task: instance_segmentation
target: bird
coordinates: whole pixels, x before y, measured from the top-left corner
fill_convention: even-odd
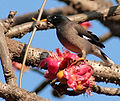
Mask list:
[[[92,54],[98,57],[104,61],[105,63],[110,64],[114,64],[114,62],[99,48],[105,48],[105,46],[101,43],[99,38],[94,34],[92,32],[85,29],[79,24],[75,22],[70,20],[68,17],[61,15],[52,15],[48,16],[46,20],[42,20],[48,22],[48,23],[52,23],[55,26],[56,30],[57,36],[62,45],[67,49],[80,55],[78,56],[81,56],[81,59],[86,59],[86,55],[88,54]]]

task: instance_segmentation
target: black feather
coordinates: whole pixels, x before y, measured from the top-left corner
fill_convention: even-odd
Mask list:
[[[90,42],[93,44],[94,44],[100,47],[101,48],[105,48],[104,44],[100,43],[102,42],[91,40],[87,40]]]
[[[101,51],[100,51],[105,60],[107,60],[107,59],[106,56],[107,58],[106,54]]]
[[[99,38],[94,34],[90,31],[87,32],[90,33],[92,36],[96,41],[99,41]]]

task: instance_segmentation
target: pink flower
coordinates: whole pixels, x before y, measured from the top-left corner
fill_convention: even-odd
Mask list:
[[[45,74],[45,77],[49,79],[55,79],[57,77],[55,76],[60,69],[64,69],[65,68],[69,65],[71,64],[71,60],[75,60],[79,58],[76,54],[72,53],[67,50],[63,50],[63,53],[61,53],[61,51],[59,49],[59,48],[56,49],[56,53],[52,52],[48,57],[41,61],[41,64],[40,62],[39,66],[41,69],[44,68],[44,67],[46,63],[48,68]],[[52,78],[51,77],[52,75]]]
[[[64,78],[68,79],[67,80],[67,85],[74,90],[74,91],[79,92],[83,91],[89,93],[89,95],[91,91],[90,87],[91,88],[93,84],[95,84],[94,80],[92,76],[93,72],[93,68],[85,62],[84,64],[80,64],[79,66],[73,65],[70,66],[65,69],[64,70],[63,74],[64,72]]]
[[[91,92],[91,89],[92,85],[95,85],[94,78],[92,75],[93,73],[93,69],[89,64],[88,66],[88,62],[85,60],[80,62],[80,64],[73,64],[73,62],[78,60],[79,58],[76,54],[72,53],[67,50],[63,50],[63,53],[61,53],[61,52],[57,47],[56,52],[57,53],[52,52],[48,57],[41,61],[40,65],[39,66],[39,67],[44,68],[46,65],[47,63],[47,67],[48,67],[45,73],[45,77],[52,80],[57,78],[61,84],[65,84],[69,87],[67,88],[72,88],[75,92],[80,93],[85,93],[85,92],[89,94],[90,96]]]

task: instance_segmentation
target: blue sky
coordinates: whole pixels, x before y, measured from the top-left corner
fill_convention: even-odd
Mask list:
[[[1,0],[0,7],[0,19],[8,17],[9,11],[14,10],[18,12],[17,15],[23,14],[29,12],[35,11],[39,9],[40,8],[43,1],[44,0],[34,0],[34,3],[33,0]],[[55,33],[56,33],[55,29],[49,30],[41,31],[37,31],[34,38],[32,42],[32,46],[37,48],[38,47],[43,48],[41,49],[55,50],[55,48],[59,47],[61,50],[63,46],[61,44],[58,40]],[[40,96],[46,98],[51,99],[51,101],[75,101],[73,100],[80,101],[97,101],[105,100],[114,101],[118,101],[120,100],[119,97],[115,96],[98,95],[98,94],[93,93],[93,96],[87,96],[81,95],[73,97],[69,96],[64,96],[64,98],[60,99],[53,97],[51,93],[52,89],[52,87],[48,85],[47,87],[43,89],[43,91],[39,93]],[[45,78],[39,74],[31,71],[27,72],[25,72],[23,77],[22,84],[22,88],[24,88],[29,91],[33,91],[39,84],[45,80]],[[115,37],[112,38],[104,43],[106,47],[106,48],[102,50],[117,64],[119,64],[120,62],[119,58],[120,56],[119,52],[120,48],[120,39]],[[99,23],[100,22],[95,21],[91,21],[92,25],[92,27],[88,30],[90,30],[95,33],[96,33],[97,36],[99,36],[109,31],[109,30]],[[45,9],[59,7],[64,6],[65,4],[56,0],[48,0],[46,5],[45,8]],[[31,33],[29,33],[26,35],[21,39],[15,39],[19,41],[27,44],[31,35]],[[95,57],[96,56],[89,55],[88,55],[87,59],[100,61],[101,60]],[[104,83],[98,83],[98,85],[112,87],[119,87],[112,84],[107,84],[107,85]],[[5,83],[1,67],[0,68],[0,80]],[[16,71],[17,79],[19,76],[19,71]],[[1,98],[0,100],[3,101]]]

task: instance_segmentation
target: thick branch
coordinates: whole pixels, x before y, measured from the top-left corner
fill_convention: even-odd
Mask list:
[[[94,67],[94,75],[96,79],[96,81],[102,81],[109,82],[117,84],[120,84],[120,66],[118,65],[111,66],[107,66],[104,64],[100,62],[90,61],[89,60],[89,64],[92,65],[93,69]],[[24,49],[25,45],[14,40],[6,38],[7,42],[9,42],[8,45],[12,60],[19,62],[22,62],[23,55],[24,53]],[[35,65],[37,68],[40,62],[40,57],[42,52],[43,52],[45,51],[39,48],[35,49],[37,48],[32,48],[32,46],[29,50],[27,60],[26,65],[30,65],[34,67]],[[11,44],[14,44],[12,47]]]
[[[31,32],[33,29],[34,22],[32,21],[33,22],[28,22],[20,25],[14,26],[16,27],[9,28],[11,29],[7,31],[9,32],[6,33],[6,36],[10,38],[15,38],[13,37],[19,38],[23,37],[26,33]],[[53,28],[53,25],[49,25],[44,22],[40,22],[40,24],[37,28],[39,29],[37,30],[47,30],[45,29]]]
[[[4,32],[2,27],[0,25],[0,57],[2,62],[3,70],[6,82],[10,85],[15,86],[17,86],[16,79],[17,79],[12,68],[11,60],[9,56],[9,53],[7,45],[5,38]]]
[[[24,54],[25,53],[25,49],[26,45],[17,41],[10,39],[6,37],[6,39],[9,50],[12,61],[16,61],[22,63]],[[40,61],[40,54],[43,52],[47,52],[47,50],[43,50],[40,48],[36,48],[30,47],[29,51],[28,52],[27,60],[26,61],[26,65],[30,66],[30,65],[34,67],[39,65]]]
[[[94,76],[96,81],[101,82],[108,82],[118,84],[120,85],[120,65],[114,65],[108,66],[104,63],[95,61],[88,61],[88,62],[94,69],[94,73],[93,74]]]
[[[91,11],[99,9],[105,10],[104,9],[113,5],[108,1],[107,2],[104,0],[99,0],[101,1],[97,0],[94,1],[86,0],[83,2],[83,0],[74,0],[76,1],[72,0],[63,0],[61,1],[70,2],[69,4],[70,4],[70,6],[68,5],[69,6],[65,6],[60,8],[53,8],[46,10],[44,10],[42,17],[42,18],[46,18],[46,16],[53,14],[57,14],[68,15],[75,14],[79,12]],[[32,21],[32,17],[37,18],[38,15],[38,11],[34,11],[36,12],[32,12],[17,16],[14,18],[14,23],[12,24],[13,26],[28,22]],[[81,8],[81,10],[78,10],[78,11],[73,8]],[[5,20],[4,18],[3,21]]]
[[[75,9],[80,13],[83,12],[85,12],[88,11],[86,12],[90,11],[99,10],[103,10],[107,8],[108,7],[112,6],[112,2],[104,0],[83,0],[85,1],[81,0],[60,0],[58,1],[62,1],[66,3],[66,4],[71,6]]]
[[[111,7],[107,9],[104,9],[106,10],[100,12],[98,11],[87,12],[82,14],[77,14],[72,16],[68,16],[68,19],[69,17],[72,21],[79,22],[79,23],[82,22],[90,20],[98,19],[104,21],[102,20],[106,20],[106,18],[108,19],[114,16],[119,15],[120,15],[119,10],[120,12],[120,6],[114,6],[112,7]],[[29,23],[25,23],[21,25],[16,26],[10,29],[6,34],[6,36],[10,37],[14,37],[18,36],[21,37],[26,33],[32,31],[33,23],[34,22],[27,22]],[[53,28],[53,26],[48,24],[44,22],[43,22],[38,26],[38,30],[49,29],[49,28]]]
[[[1,97],[7,100],[8,101],[51,101],[46,99],[45,99],[37,95],[35,94],[37,93],[32,93],[20,88],[17,88],[17,87],[6,84],[0,82],[0,97]]]
[[[77,13],[76,10],[75,10],[70,6],[63,6],[65,7],[57,8],[53,8],[46,10],[44,10],[42,15],[42,19],[47,17],[48,15],[55,14],[69,15]],[[35,12],[26,13],[22,15],[17,16],[14,18],[14,22],[13,22],[12,26],[18,25],[28,22],[33,21],[32,18],[32,17],[37,18],[38,14],[38,11],[33,11]],[[3,21],[7,20],[5,19],[1,20]]]
[[[107,8],[113,5],[111,4],[113,3],[108,2],[110,1],[102,0],[94,0],[93,2],[89,3],[91,1],[89,0],[84,0],[84,3],[83,0],[74,0],[76,1],[72,0],[60,0],[65,2],[69,5],[72,5],[74,8],[75,9],[79,12],[80,11],[81,13],[81,9],[84,13],[85,10],[82,8],[88,9],[88,11],[91,11],[92,7],[94,10],[101,11],[102,11]],[[99,21],[109,28],[112,33],[112,35],[120,37],[120,33],[119,28],[120,30],[120,23],[119,25],[120,19],[120,13],[119,15],[120,9],[119,11],[118,9],[116,13],[117,6],[116,7],[116,8],[111,7],[108,12],[107,15],[103,15],[106,16],[107,20],[98,19]],[[110,16],[111,14],[115,15],[114,14],[117,16],[111,17],[108,18],[109,14]],[[97,4],[97,6],[95,6],[94,3],[95,1]],[[116,0],[118,3],[118,5],[120,0]],[[94,6],[93,7],[90,5],[94,5]],[[97,7],[97,9],[93,8],[96,7]],[[85,2],[86,1],[88,2]]]

